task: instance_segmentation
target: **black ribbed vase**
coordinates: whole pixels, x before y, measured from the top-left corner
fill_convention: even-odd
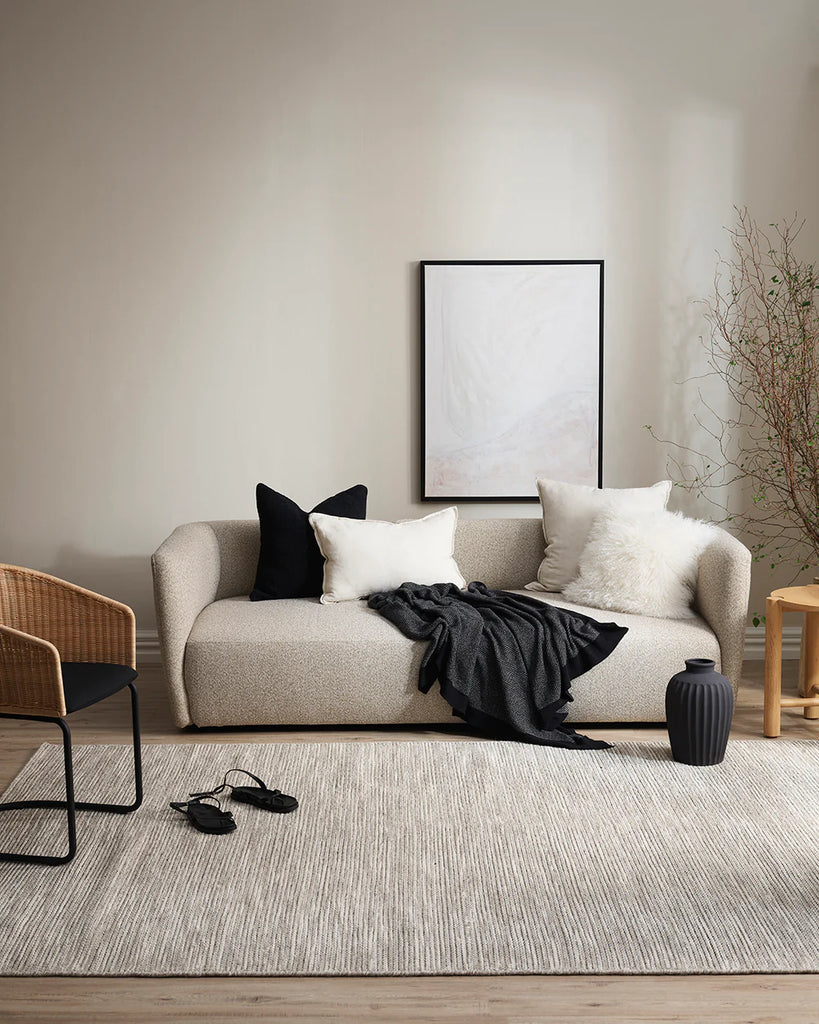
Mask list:
[[[666,717],[673,758],[682,763],[701,766],[718,764],[724,759],[734,707],[734,694],[730,683],[726,677],[715,671],[714,660],[696,658],[686,660],[686,669],[672,677],[666,691]]]

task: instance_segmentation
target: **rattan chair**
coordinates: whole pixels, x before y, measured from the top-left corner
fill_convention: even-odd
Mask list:
[[[68,863],[76,853],[76,810],[90,810],[125,814],[137,809],[142,803],[141,750],[135,664],[135,616],[129,607],[57,578],[30,569],[0,564],[0,718],[52,721],[60,727],[63,738],[66,799],[17,801],[0,805],[0,811],[33,808],[61,808],[67,810],[68,852],[62,856],[0,852],[0,860],[54,865]],[[135,801],[126,805],[75,801],[70,730],[65,720],[68,714],[89,706],[127,687],[130,689],[134,748]]]

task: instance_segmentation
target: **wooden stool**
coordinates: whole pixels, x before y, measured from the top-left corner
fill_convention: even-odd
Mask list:
[[[780,734],[781,707],[803,707],[806,719],[819,719],[819,584],[776,589],[766,600],[765,688],[764,693],[764,736],[775,737]],[[781,698],[782,616],[784,612],[800,612],[806,614],[803,628],[799,675],[799,698]]]

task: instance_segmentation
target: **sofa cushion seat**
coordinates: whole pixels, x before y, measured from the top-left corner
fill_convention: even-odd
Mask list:
[[[665,690],[670,677],[685,668],[685,659],[694,657],[714,659],[718,670],[721,664],[718,639],[700,615],[689,619],[662,619],[581,606],[565,600],[561,594],[516,591],[557,606],[583,613],[601,622],[612,622],[628,627],[629,632],[608,658],[575,681],[572,686],[573,701],[567,720],[571,722],[665,722]]]
[[[452,709],[438,694],[424,695],[417,690],[418,672],[426,644],[409,640],[361,600],[322,606],[318,598],[286,599],[273,602],[250,602],[247,597],[232,597],[209,604],[196,619],[185,649],[185,672],[192,719],[198,725],[246,725],[273,722],[290,725],[367,724],[452,721]],[[214,686],[214,679],[224,680],[224,685]]]
[[[316,597],[253,603],[246,597],[231,597],[208,604],[196,619],[185,648],[185,673],[191,716],[196,725],[250,725],[274,722],[290,725],[416,723],[452,722],[452,710],[436,691],[423,695],[417,689],[418,670],[427,644],[409,639],[360,600],[323,606]],[[666,620],[597,610],[570,604],[558,594],[539,594],[522,590],[514,592],[630,627],[627,635],[610,657],[574,682],[569,721],[664,721],[664,692],[669,678],[691,657],[713,658],[720,665],[718,640],[702,619]]]

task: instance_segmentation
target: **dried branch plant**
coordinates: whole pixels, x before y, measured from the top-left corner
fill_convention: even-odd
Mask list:
[[[675,484],[711,503],[717,521],[737,524],[750,539],[755,560],[794,565],[796,574],[811,565],[819,570],[819,314],[815,300],[819,282],[814,264],[798,259],[793,245],[804,224],[796,219],[770,225],[770,234],[764,233],[744,208],[737,209],[738,226],[729,230],[732,252],[728,258],[719,261],[706,317],[711,327],[710,337],[702,339],[707,355],[707,377],[718,376],[727,388],[733,408],[730,416],[719,413],[698,391],[701,408],[694,418],[711,453],[658,437],[649,425],[651,435],[674,449],[668,465]]]

